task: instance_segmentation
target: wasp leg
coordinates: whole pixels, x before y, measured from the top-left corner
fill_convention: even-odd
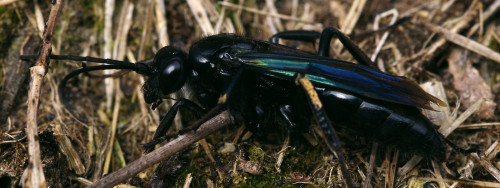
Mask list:
[[[205,122],[214,116],[218,114],[220,110],[226,107],[227,103],[231,98],[233,91],[234,88],[241,79],[242,76],[244,71],[244,68],[240,68],[235,75],[234,75],[225,92],[220,96],[218,100],[218,104],[208,112],[203,115],[203,116],[190,126],[183,129],[178,132],[178,134],[183,134],[189,131],[195,130]]]
[[[239,68],[235,75],[234,74],[233,78],[226,89],[226,90],[219,98],[218,103],[219,105],[223,105],[227,103],[227,102],[231,97],[232,92],[233,94],[233,90],[237,84],[241,79],[244,72],[244,68],[242,67],[240,68]]]
[[[162,119],[158,127],[155,132],[153,139],[154,140],[150,142],[145,144],[144,147],[145,147],[147,152],[148,152],[157,144],[166,139],[167,139],[167,137],[163,137],[166,133],[170,127],[180,107],[183,107],[195,113],[195,116],[200,117],[207,112],[207,111],[192,101],[189,100],[184,98],[180,98],[170,109]]]
[[[318,40],[321,36],[321,33],[316,31],[300,30],[291,30],[289,31],[285,31],[274,34],[273,36],[269,38],[269,42],[277,44],[279,41],[279,39],[295,40],[314,43],[317,38]],[[386,31],[390,29],[392,29],[401,24],[407,21],[411,17],[403,17],[396,21],[394,24],[377,29],[378,30],[369,31],[361,33],[352,34],[346,35],[352,38],[364,38],[364,37],[372,35],[376,33]]]
[[[273,36],[269,38],[269,42],[277,44],[279,43],[279,39],[295,40],[307,42],[315,43],[316,39],[320,38],[321,35],[322,34],[316,31],[297,30],[293,30],[291,31],[285,31],[274,34]]]
[[[367,55],[355,44],[344,34],[337,29],[330,27],[326,27],[321,34],[315,31],[307,31],[301,30],[280,32],[272,36],[269,40],[272,43],[278,43],[279,38],[291,40],[295,40],[314,43],[316,39],[320,38],[318,50],[318,55],[326,57],[330,57],[329,56],[330,45],[332,38],[338,38],[340,41],[358,62],[362,64],[370,67],[374,69],[379,70],[375,63],[373,63]]]
[[[322,32],[319,44],[318,51],[318,55],[328,57],[329,55],[330,45],[332,37],[333,38],[337,38],[359,63],[364,65],[369,66],[378,70],[378,69],[375,63],[371,61],[369,57],[355,44],[350,40],[348,36],[347,36],[337,29],[332,27],[327,27]]]
[[[308,102],[316,121],[321,128],[324,135],[324,138],[329,148],[336,156],[338,158],[345,181],[348,187],[356,187],[352,179],[350,174],[347,169],[345,161],[341,151],[342,149],[339,140],[331,123],[327,116],[322,104],[314,87],[310,81],[305,77],[300,74],[296,74],[296,84],[302,86],[305,91],[308,101]]]
[[[214,116],[226,105],[228,100],[230,100],[233,89],[241,78],[244,69],[240,68],[234,76],[233,79],[228,86],[224,94],[221,95],[219,99],[219,104],[208,112],[199,106],[195,103],[187,99],[182,98],[177,101],[167,113],[160,123],[155,133],[152,141],[144,145],[148,153],[153,147],[153,146],[164,140],[168,138],[164,136],[171,125],[176,114],[181,106],[186,107],[190,110],[196,113],[196,117],[202,117],[190,126],[178,131],[177,135],[178,134],[183,134],[190,131],[195,130],[202,124]]]

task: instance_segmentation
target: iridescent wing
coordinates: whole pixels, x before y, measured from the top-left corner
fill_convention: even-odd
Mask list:
[[[264,71],[281,76],[293,78],[296,73],[303,73],[312,81],[319,84],[334,87],[366,97],[389,102],[431,109],[430,102],[442,106],[446,105],[444,102],[422,90],[417,84],[405,77],[395,76],[390,75],[359,65],[352,63],[319,56],[301,54],[300,56],[286,53],[260,52],[244,52],[236,55],[237,58],[251,69]]]

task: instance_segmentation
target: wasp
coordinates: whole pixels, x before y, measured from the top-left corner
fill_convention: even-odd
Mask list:
[[[162,119],[153,139],[158,140],[166,133],[180,108],[186,108],[200,117],[208,113],[212,109],[228,108],[240,123],[244,123],[249,129],[257,129],[277,123],[291,130],[298,130],[308,126],[311,118],[315,118],[322,129],[327,146],[342,160],[339,143],[332,124],[344,127],[374,138],[386,144],[395,145],[399,148],[434,158],[441,161],[445,159],[447,143],[460,150],[436,131],[435,127],[417,108],[433,109],[429,104],[446,105],[444,102],[422,90],[416,83],[405,77],[391,75],[381,72],[362,50],[345,35],[333,27],[327,27],[321,33],[314,31],[287,31],[276,34],[267,42],[233,34],[221,34],[205,37],[193,44],[188,53],[172,46],[163,47],[156,54],[152,62],[133,63],[122,61],[84,57],[50,55],[54,59],[65,59],[96,62],[106,64],[81,68],[70,73],[60,82],[59,91],[65,105],[70,109],[65,93],[65,86],[68,80],[82,73],[107,69],[124,69],[134,71],[148,78],[143,87],[145,100],[154,109],[171,94],[185,88],[191,91],[189,98],[179,98]],[[337,38],[353,56],[359,64],[328,57],[332,38]],[[279,38],[309,42],[319,39],[318,53],[314,53],[279,44]],[[346,180],[352,182],[349,175],[345,173]]]

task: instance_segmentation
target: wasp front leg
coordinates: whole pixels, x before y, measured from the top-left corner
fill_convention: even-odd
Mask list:
[[[193,102],[187,99],[182,98],[177,101],[167,113],[161,121],[154,135],[152,142],[145,144],[145,148],[149,151],[153,146],[165,139],[162,139],[170,127],[180,107],[184,107],[191,111],[195,112],[195,114],[199,119],[192,125],[183,129],[178,131],[178,134],[182,134],[190,131],[195,130],[203,123],[217,114],[227,103],[230,99],[233,93],[233,89],[239,81],[243,72],[243,68],[240,68],[236,73],[231,81],[228,86],[226,90],[219,98],[218,105],[213,108],[208,112],[204,109]]]
[[[301,86],[305,91],[309,105],[312,111],[312,113],[316,121],[322,130],[324,137],[325,141],[330,149],[337,157],[341,166],[341,170],[345,180],[346,184],[350,187],[356,187],[347,168],[345,160],[342,154],[342,149],[337,135],[326,113],[315,89],[311,82],[304,76],[297,73],[295,83]]]
[[[189,100],[184,98],[182,98],[177,100],[174,104],[162,119],[153,137],[153,141],[150,142],[145,144],[144,147],[145,147],[147,152],[151,151],[154,146],[159,143],[166,139],[164,138],[163,138],[172,124],[173,121],[181,106],[182,107],[187,109],[190,111],[194,112],[195,116],[200,117],[204,114],[206,114],[206,110],[201,107],[192,101]]]
[[[242,78],[244,74],[245,69],[241,67],[238,70],[233,76],[231,81],[228,85],[225,91],[220,96],[218,100],[218,104],[214,107],[212,108],[202,116],[194,123],[190,126],[178,132],[180,134],[182,134],[189,131],[195,130],[205,122],[207,121],[219,113],[222,109],[226,108],[228,103],[231,99],[234,92],[234,89]]]

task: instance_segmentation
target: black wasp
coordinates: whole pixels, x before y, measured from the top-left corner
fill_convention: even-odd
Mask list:
[[[132,70],[148,78],[143,87],[146,102],[152,105],[153,110],[170,94],[184,87],[190,88],[194,101],[184,98],[178,99],[162,120],[154,136],[155,141],[164,136],[180,107],[184,107],[201,117],[209,110],[227,107],[235,118],[251,129],[259,128],[271,122],[280,124],[293,130],[308,127],[311,117],[314,117],[322,128],[329,148],[336,153],[339,151],[339,144],[329,120],[333,123],[375,138],[384,143],[395,145],[404,150],[409,150],[444,161],[447,142],[442,135],[435,130],[433,125],[416,107],[430,109],[430,102],[445,106],[447,104],[425,92],[417,85],[405,77],[393,76],[381,72],[367,56],[346,36],[336,29],[329,27],[321,33],[313,31],[287,31],[276,34],[267,42],[231,34],[220,34],[203,38],[191,46],[188,54],[172,46],[166,46],[159,50],[151,64],[106,60],[88,57],[62,56],[50,55],[54,59],[67,59],[105,63],[106,65],[81,68],[68,74],[60,83],[59,91],[67,108],[70,109],[64,93],[66,81],[79,74],[97,70],[112,69],[127,69]],[[346,48],[361,65],[329,58],[330,43],[332,38],[338,38]],[[319,38],[318,54],[313,53],[278,44],[278,38],[311,42]],[[347,183],[352,185],[349,175],[344,172]]]

